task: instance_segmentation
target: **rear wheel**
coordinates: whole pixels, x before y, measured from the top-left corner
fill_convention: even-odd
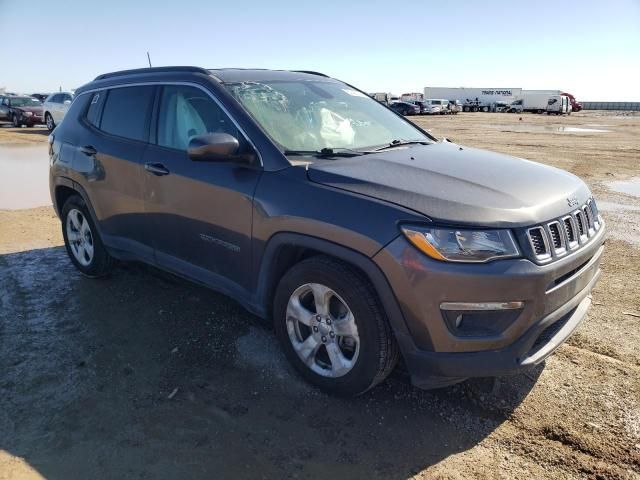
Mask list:
[[[348,396],[358,395],[365,392],[385,379],[395,366],[398,358],[398,348],[383,310],[371,285],[355,269],[327,257],[312,257],[297,264],[283,277],[277,289],[274,304],[274,325],[276,333],[288,359],[302,376],[311,383],[330,393]]]
[[[88,277],[98,277],[106,275],[112,270],[114,261],[105,248],[102,242],[86,205],[80,196],[74,194],[64,204],[61,215],[63,236],[67,252],[72,262],[79,271]]]

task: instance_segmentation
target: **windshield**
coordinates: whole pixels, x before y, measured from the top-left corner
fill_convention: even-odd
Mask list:
[[[233,83],[225,85],[270,137],[286,151],[319,151],[325,149],[336,150],[340,149],[363,150],[387,144],[397,140],[429,142],[434,140],[421,132],[376,101],[342,83],[323,81],[270,81]]]
[[[38,99],[31,97],[14,97],[10,98],[11,106],[37,106],[41,104],[41,103]]]

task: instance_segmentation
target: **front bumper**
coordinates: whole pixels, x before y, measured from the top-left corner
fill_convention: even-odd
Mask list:
[[[457,382],[465,378],[510,374],[527,369],[543,361],[573,333],[585,316],[590,304],[590,292],[600,276],[599,266],[604,247],[605,228],[603,226],[589,244],[571,255],[546,265],[537,265],[526,259],[501,260],[484,264],[455,264],[433,260],[420,253],[401,236],[376,255],[374,259],[385,274],[402,310],[407,330],[396,334],[414,385],[425,388],[431,388]],[[446,322],[440,307],[444,302],[515,302],[523,302],[524,306],[513,321],[501,331],[490,335],[454,335]]]
[[[20,118],[20,122],[25,125],[29,125],[32,126],[38,124],[45,124],[44,120],[42,116],[35,116],[37,115],[29,116],[21,115]]]

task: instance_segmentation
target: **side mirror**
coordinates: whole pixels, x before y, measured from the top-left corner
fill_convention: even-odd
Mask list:
[[[67,105],[71,104],[71,100],[66,100],[62,103],[66,105]]]
[[[237,154],[239,149],[239,141],[234,136],[224,133],[208,133],[193,137],[190,141],[188,147],[187,152],[190,158],[195,161],[226,162],[241,160]]]

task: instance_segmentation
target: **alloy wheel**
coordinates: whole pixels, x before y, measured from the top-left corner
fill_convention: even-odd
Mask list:
[[[83,213],[79,210],[74,208],[68,212],[66,222],[66,233],[70,248],[75,259],[83,266],[88,266],[93,259],[94,253],[94,248],[93,235],[89,224]]]
[[[297,355],[310,370],[324,377],[337,378],[346,375],[355,366],[360,350],[360,341],[354,316],[346,302],[332,289],[324,285],[316,283],[308,283],[297,288],[289,298],[286,314],[286,326],[289,339]]]

